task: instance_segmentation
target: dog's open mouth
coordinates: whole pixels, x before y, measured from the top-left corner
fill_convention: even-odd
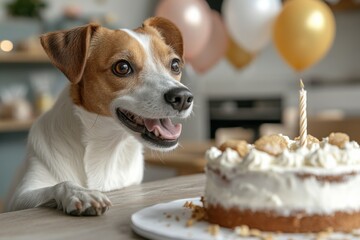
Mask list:
[[[144,118],[129,111],[117,108],[116,112],[118,118],[124,125],[130,129],[135,132],[141,133],[142,138],[152,143],[165,148],[175,146],[181,133],[182,125],[180,124],[173,124],[169,118],[155,119]]]

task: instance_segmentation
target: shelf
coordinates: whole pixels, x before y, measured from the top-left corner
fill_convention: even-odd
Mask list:
[[[25,131],[29,130],[34,121],[34,119],[29,119],[31,120],[21,120],[23,121],[15,120],[0,120],[0,133],[14,132]]]
[[[50,62],[47,55],[43,52],[39,53],[23,52],[10,52],[8,53],[0,52],[0,63],[6,64],[7,63],[48,63]]]

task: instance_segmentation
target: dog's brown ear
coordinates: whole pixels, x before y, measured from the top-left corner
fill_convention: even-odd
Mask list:
[[[165,18],[161,17],[154,17],[147,19],[144,23],[145,26],[150,26],[155,28],[165,40],[166,44],[170,45],[181,58],[183,58],[183,40],[182,35],[180,31],[176,25],[169,20]]]
[[[100,26],[96,24],[89,24],[69,30],[52,32],[44,34],[40,37],[41,43],[45,51],[54,65],[64,73],[71,83],[75,84],[79,82],[83,74],[86,62],[89,52],[89,48],[91,39],[94,34]]]

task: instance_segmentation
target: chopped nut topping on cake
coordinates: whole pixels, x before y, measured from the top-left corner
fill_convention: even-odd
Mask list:
[[[329,138],[329,142],[330,144],[338,146],[340,148],[344,148],[346,143],[350,141],[350,137],[347,134],[338,132],[336,133],[331,133],[328,138]]]
[[[264,136],[263,136],[254,143],[256,149],[267,153],[271,155],[277,156],[278,155],[282,153],[284,149],[287,149],[287,141],[281,136],[277,134],[272,135]]]
[[[219,149],[224,152],[227,148],[230,148],[238,152],[238,153],[240,157],[244,157],[248,154],[249,150],[248,148],[248,144],[246,141],[242,140],[229,140],[220,145]]]
[[[307,136],[307,147],[310,148],[312,148],[310,147],[314,144],[316,144],[320,143],[320,140],[313,136],[309,134]],[[300,141],[300,137],[297,137],[293,140],[297,141]],[[293,150],[295,149],[290,149]]]

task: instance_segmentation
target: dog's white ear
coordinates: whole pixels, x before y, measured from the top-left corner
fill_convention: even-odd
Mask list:
[[[87,58],[89,53],[89,48],[92,37],[97,30],[100,26],[96,24],[90,24],[68,30],[52,32],[44,34],[40,37],[40,41],[45,51],[54,65],[65,74],[65,76],[69,79],[71,83],[76,84],[81,80],[85,67]]]
[[[171,46],[180,57],[183,58],[183,40],[181,32],[176,25],[169,20],[165,18],[161,17],[153,17],[146,20],[143,25],[146,26],[150,26],[156,29],[160,34],[168,45]]]

